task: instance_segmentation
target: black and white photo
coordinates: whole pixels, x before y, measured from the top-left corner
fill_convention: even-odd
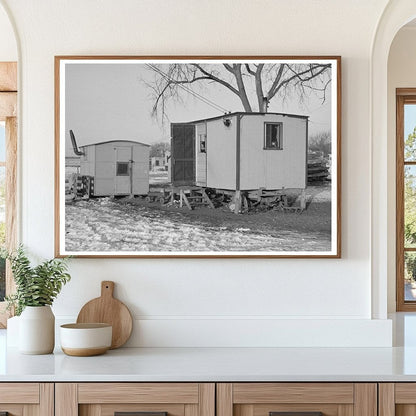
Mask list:
[[[340,57],[201,58],[197,57],[146,58],[134,57],[56,57],[56,254],[81,256],[230,257],[340,257]]]

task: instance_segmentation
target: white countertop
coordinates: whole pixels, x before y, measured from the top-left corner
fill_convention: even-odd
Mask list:
[[[54,354],[46,355],[24,355],[19,353],[15,347],[6,347],[6,330],[0,330],[0,381],[73,382],[103,382],[107,381],[128,382],[226,382],[233,382],[336,381],[367,382],[392,381],[416,381],[416,327],[416,314],[407,315],[395,314],[394,319],[395,347],[391,348],[121,348],[96,357],[74,357],[66,356],[57,345]]]
[[[70,381],[77,382],[100,381],[153,382],[176,381],[180,382],[253,381],[416,381],[416,348],[397,348],[125,348],[109,351],[105,355],[93,357],[70,357],[57,350],[52,355],[34,356],[20,354],[14,349],[9,349],[0,356],[0,381],[22,381],[59,382]]]

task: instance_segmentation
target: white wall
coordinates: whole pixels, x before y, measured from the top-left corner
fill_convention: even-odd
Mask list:
[[[58,317],[71,320],[87,300],[98,295],[100,281],[106,279],[117,281],[117,294],[130,308],[137,320],[135,336],[129,345],[385,345],[391,343],[389,323],[386,319],[386,299],[379,299],[378,320],[372,320],[371,269],[371,233],[370,58],[373,36],[387,0],[300,0],[293,2],[282,0],[213,0],[209,1],[165,0],[163,4],[149,0],[92,0],[87,2],[80,0],[0,0],[10,8],[21,40],[21,110],[22,240],[37,256],[53,257],[54,218],[54,91],[53,56],[69,54],[85,55],[92,54],[171,55],[176,54],[341,55],[343,60],[342,195],[342,259],[204,260],[73,259],[71,269],[73,279],[56,302],[54,310]]]
[[[416,26],[412,26],[402,28],[395,37],[391,46],[390,51],[388,65],[388,162],[387,171],[389,180],[388,183],[388,244],[388,308],[389,312],[394,312],[396,309],[395,297],[396,293],[395,267],[396,269],[395,252],[396,248],[395,241],[395,209],[396,187],[395,181],[396,155],[396,121],[395,117],[396,113],[396,88],[412,87],[416,88],[416,53],[414,53],[414,46],[416,42]]]
[[[4,8],[0,6],[0,61],[17,61],[18,57],[17,47],[16,40],[11,22]]]

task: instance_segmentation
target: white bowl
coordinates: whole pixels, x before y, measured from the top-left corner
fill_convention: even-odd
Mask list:
[[[60,330],[60,335],[61,347],[64,353],[74,356],[89,356],[102,354],[108,350],[111,346],[112,336],[112,326],[105,323],[73,323],[69,324],[61,325]]]

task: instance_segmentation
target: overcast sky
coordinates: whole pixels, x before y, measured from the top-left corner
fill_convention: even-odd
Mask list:
[[[151,116],[152,105],[151,90],[146,83],[151,83],[155,76],[154,72],[141,63],[67,63],[65,67],[65,112],[66,154],[72,154],[68,130],[73,129],[79,146],[115,139],[140,141],[149,144],[170,139],[170,130],[169,121],[163,124]],[[330,93],[324,104],[315,97],[302,105],[295,99],[282,104],[279,99],[272,100],[269,111],[299,114],[311,116],[309,129],[311,136],[317,132],[330,130],[330,114],[331,108]],[[172,102],[167,106],[167,113],[171,122],[184,122],[221,115],[222,113],[189,94],[184,93],[182,103]],[[195,91],[230,111],[244,111],[238,97],[222,86],[213,83]]]

